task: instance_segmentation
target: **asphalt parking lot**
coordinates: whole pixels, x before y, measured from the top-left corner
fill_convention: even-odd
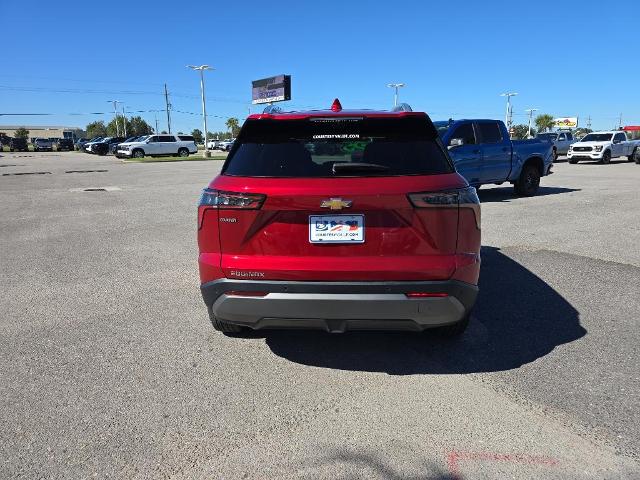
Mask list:
[[[543,178],[540,196],[515,199],[509,185],[482,189],[483,259],[479,299],[470,328],[458,342],[446,342],[429,334],[274,332],[245,339],[225,337],[211,328],[198,288],[195,224],[197,194],[221,167],[218,161],[125,164],[115,159],[70,152],[0,154],[0,281],[0,478],[408,478],[419,479],[490,478],[638,478],[640,474],[640,220],[639,165],[618,161],[609,165],[557,163],[554,176]]]

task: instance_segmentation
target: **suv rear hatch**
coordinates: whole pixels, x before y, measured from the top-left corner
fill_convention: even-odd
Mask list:
[[[390,116],[334,116],[293,119],[283,118],[259,118],[247,120],[219,176],[210,184],[208,204],[217,206],[217,225],[208,225],[206,235],[218,234],[222,272],[227,278],[264,280],[343,281],[441,280],[450,278],[456,269],[456,249],[458,226],[458,193],[450,191],[466,187],[466,183],[454,170],[427,115],[413,113]]]

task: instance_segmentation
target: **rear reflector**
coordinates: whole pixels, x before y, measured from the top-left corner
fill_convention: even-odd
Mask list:
[[[269,292],[251,291],[228,291],[224,294],[230,296],[255,297],[263,297],[269,294],[267,293]]]
[[[437,298],[448,297],[448,293],[432,292],[412,292],[408,293],[404,294],[409,298]]]

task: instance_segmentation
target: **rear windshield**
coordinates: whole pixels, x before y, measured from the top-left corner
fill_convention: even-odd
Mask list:
[[[263,177],[306,177],[426,175],[450,173],[454,170],[437,138],[436,131],[426,116],[410,116],[401,118],[370,118],[352,117],[315,118],[302,120],[247,120],[240,133],[222,171],[224,175]]]

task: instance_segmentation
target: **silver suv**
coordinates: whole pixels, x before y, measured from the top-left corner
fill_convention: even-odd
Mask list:
[[[181,135],[162,134],[158,135],[150,135],[137,140],[138,141],[119,144],[115,155],[120,158],[142,158],[146,156],[160,156],[175,155],[184,157],[197,152],[197,147],[192,136],[188,135]]]
[[[34,147],[34,151],[53,151],[53,143],[51,140],[42,138],[36,138],[33,142]]]

